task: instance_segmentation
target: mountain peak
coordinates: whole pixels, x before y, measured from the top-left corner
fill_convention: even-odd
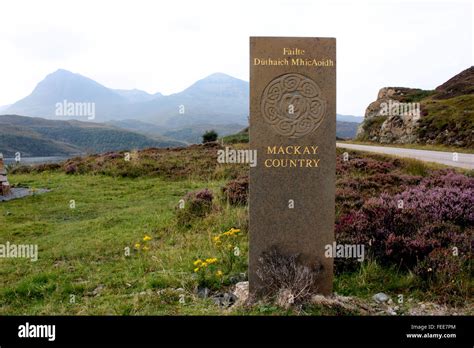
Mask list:
[[[78,76],[78,74],[76,74],[68,70],[62,69],[61,68],[47,75],[46,78],[50,77],[67,76]]]
[[[211,74],[201,80],[212,81],[221,82],[219,81],[232,80],[240,80],[230,75],[221,72],[217,72],[212,74]]]

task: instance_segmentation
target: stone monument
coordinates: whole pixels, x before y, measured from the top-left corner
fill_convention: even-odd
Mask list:
[[[335,208],[336,112],[336,39],[328,38],[250,37],[250,148],[257,151],[257,166],[250,169],[250,251],[249,270],[250,292],[257,295],[264,285],[258,274],[260,256],[274,247],[284,254],[299,255],[299,261],[316,273],[312,288],[315,293],[328,294],[332,293],[333,271],[333,260],[325,257],[325,246],[334,243]]]

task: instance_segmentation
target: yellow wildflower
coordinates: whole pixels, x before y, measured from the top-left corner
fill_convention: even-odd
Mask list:
[[[198,267],[194,269],[195,274],[196,273],[201,269]]]
[[[204,261],[208,264],[212,264],[217,262],[217,258],[209,258]]]
[[[216,273],[217,278],[218,277],[222,277],[223,276],[223,272],[220,270],[219,269]]]
[[[202,260],[200,259],[197,260],[193,262],[195,263],[192,263],[196,266],[199,266],[202,262]]]
[[[139,249],[141,245],[139,244],[141,243],[135,243],[134,247],[136,248],[134,249]]]
[[[143,241],[148,241],[152,239],[153,238],[148,235],[145,235],[143,239]]]

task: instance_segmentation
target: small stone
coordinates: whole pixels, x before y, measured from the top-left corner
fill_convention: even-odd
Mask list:
[[[92,291],[92,295],[96,296],[100,296],[100,294],[105,287],[105,286],[101,284],[99,285]]]
[[[207,298],[209,295],[210,290],[206,287],[198,287],[197,292],[197,296],[200,298]]]
[[[389,296],[383,293],[377,293],[372,297],[375,302],[380,303],[384,303],[388,301],[390,299]]]
[[[213,296],[212,299],[216,305],[218,305],[222,307],[227,307],[225,308],[232,306],[237,300],[237,296],[236,296],[232,293],[224,293]]]
[[[397,315],[396,311],[390,307],[388,307],[387,312],[388,314],[393,315]]]
[[[244,303],[248,300],[249,294],[249,283],[250,282],[246,281],[244,282],[240,282],[235,285],[235,288],[233,293],[237,298],[236,305],[240,305]]]

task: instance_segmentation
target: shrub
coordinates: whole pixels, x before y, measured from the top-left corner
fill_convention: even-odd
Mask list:
[[[204,133],[202,137],[203,139],[203,143],[215,142],[217,140],[218,136],[217,132],[213,130],[209,130]]]
[[[451,169],[446,169],[433,172],[430,176],[427,177],[421,181],[420,185],[426,188],[445,187],[456,187],[462,189],[474,189],[474,179],[464,175],[457,173]]]
[[[212,211],[213,192],[208,189],[204,189],[188,193],[183,199],[184,201],[184,207],[178,206],[176,210],[177,214],[177,220],[179,224],[188,225],[196,218],[200,218],[204,217]]]
[[[468,230],[474,223],[474,190],[455,187],[444,187],[428,188],[420,186],[395,195],[382,194],[380,198],[367,200],[361,209],[353,211],[343,215],[336,224],[336,238],[339,244],[359,244],[370,245],[369,256],[385,265],[394,265],[412,269],[435,249],[456,246],[463,252],[467,253],[469,246]],[[353,261],[335,262],[339,271],[357,266]],[[399,208],[398,203],[403,201],[403,207]]]
[[[66,164],[64,168],[65,173],[68,174],[73,174],[77,173],[78,169],[77,165],[72,163],[70,164]]]
[[[293,304],[298,305],[302,304],[308,301],[314,293],[316,289],[314,287],[316,279],[321,269],[320,265],[311,268],[300,263],[298,254],[290,255],[281,254],[275,247],[259,256],[259,265],[256,272],[261,281],[262,287],[262,294],[271,298],[276,298],[278,304],[285,307],[289,307]]]
[[[249,176],[243,176],[233,180],[229,181],[223,188],[222,186],[222,192],[225,199],[232,205],[243,205],[247,204],[248,199],[249,187]]]

